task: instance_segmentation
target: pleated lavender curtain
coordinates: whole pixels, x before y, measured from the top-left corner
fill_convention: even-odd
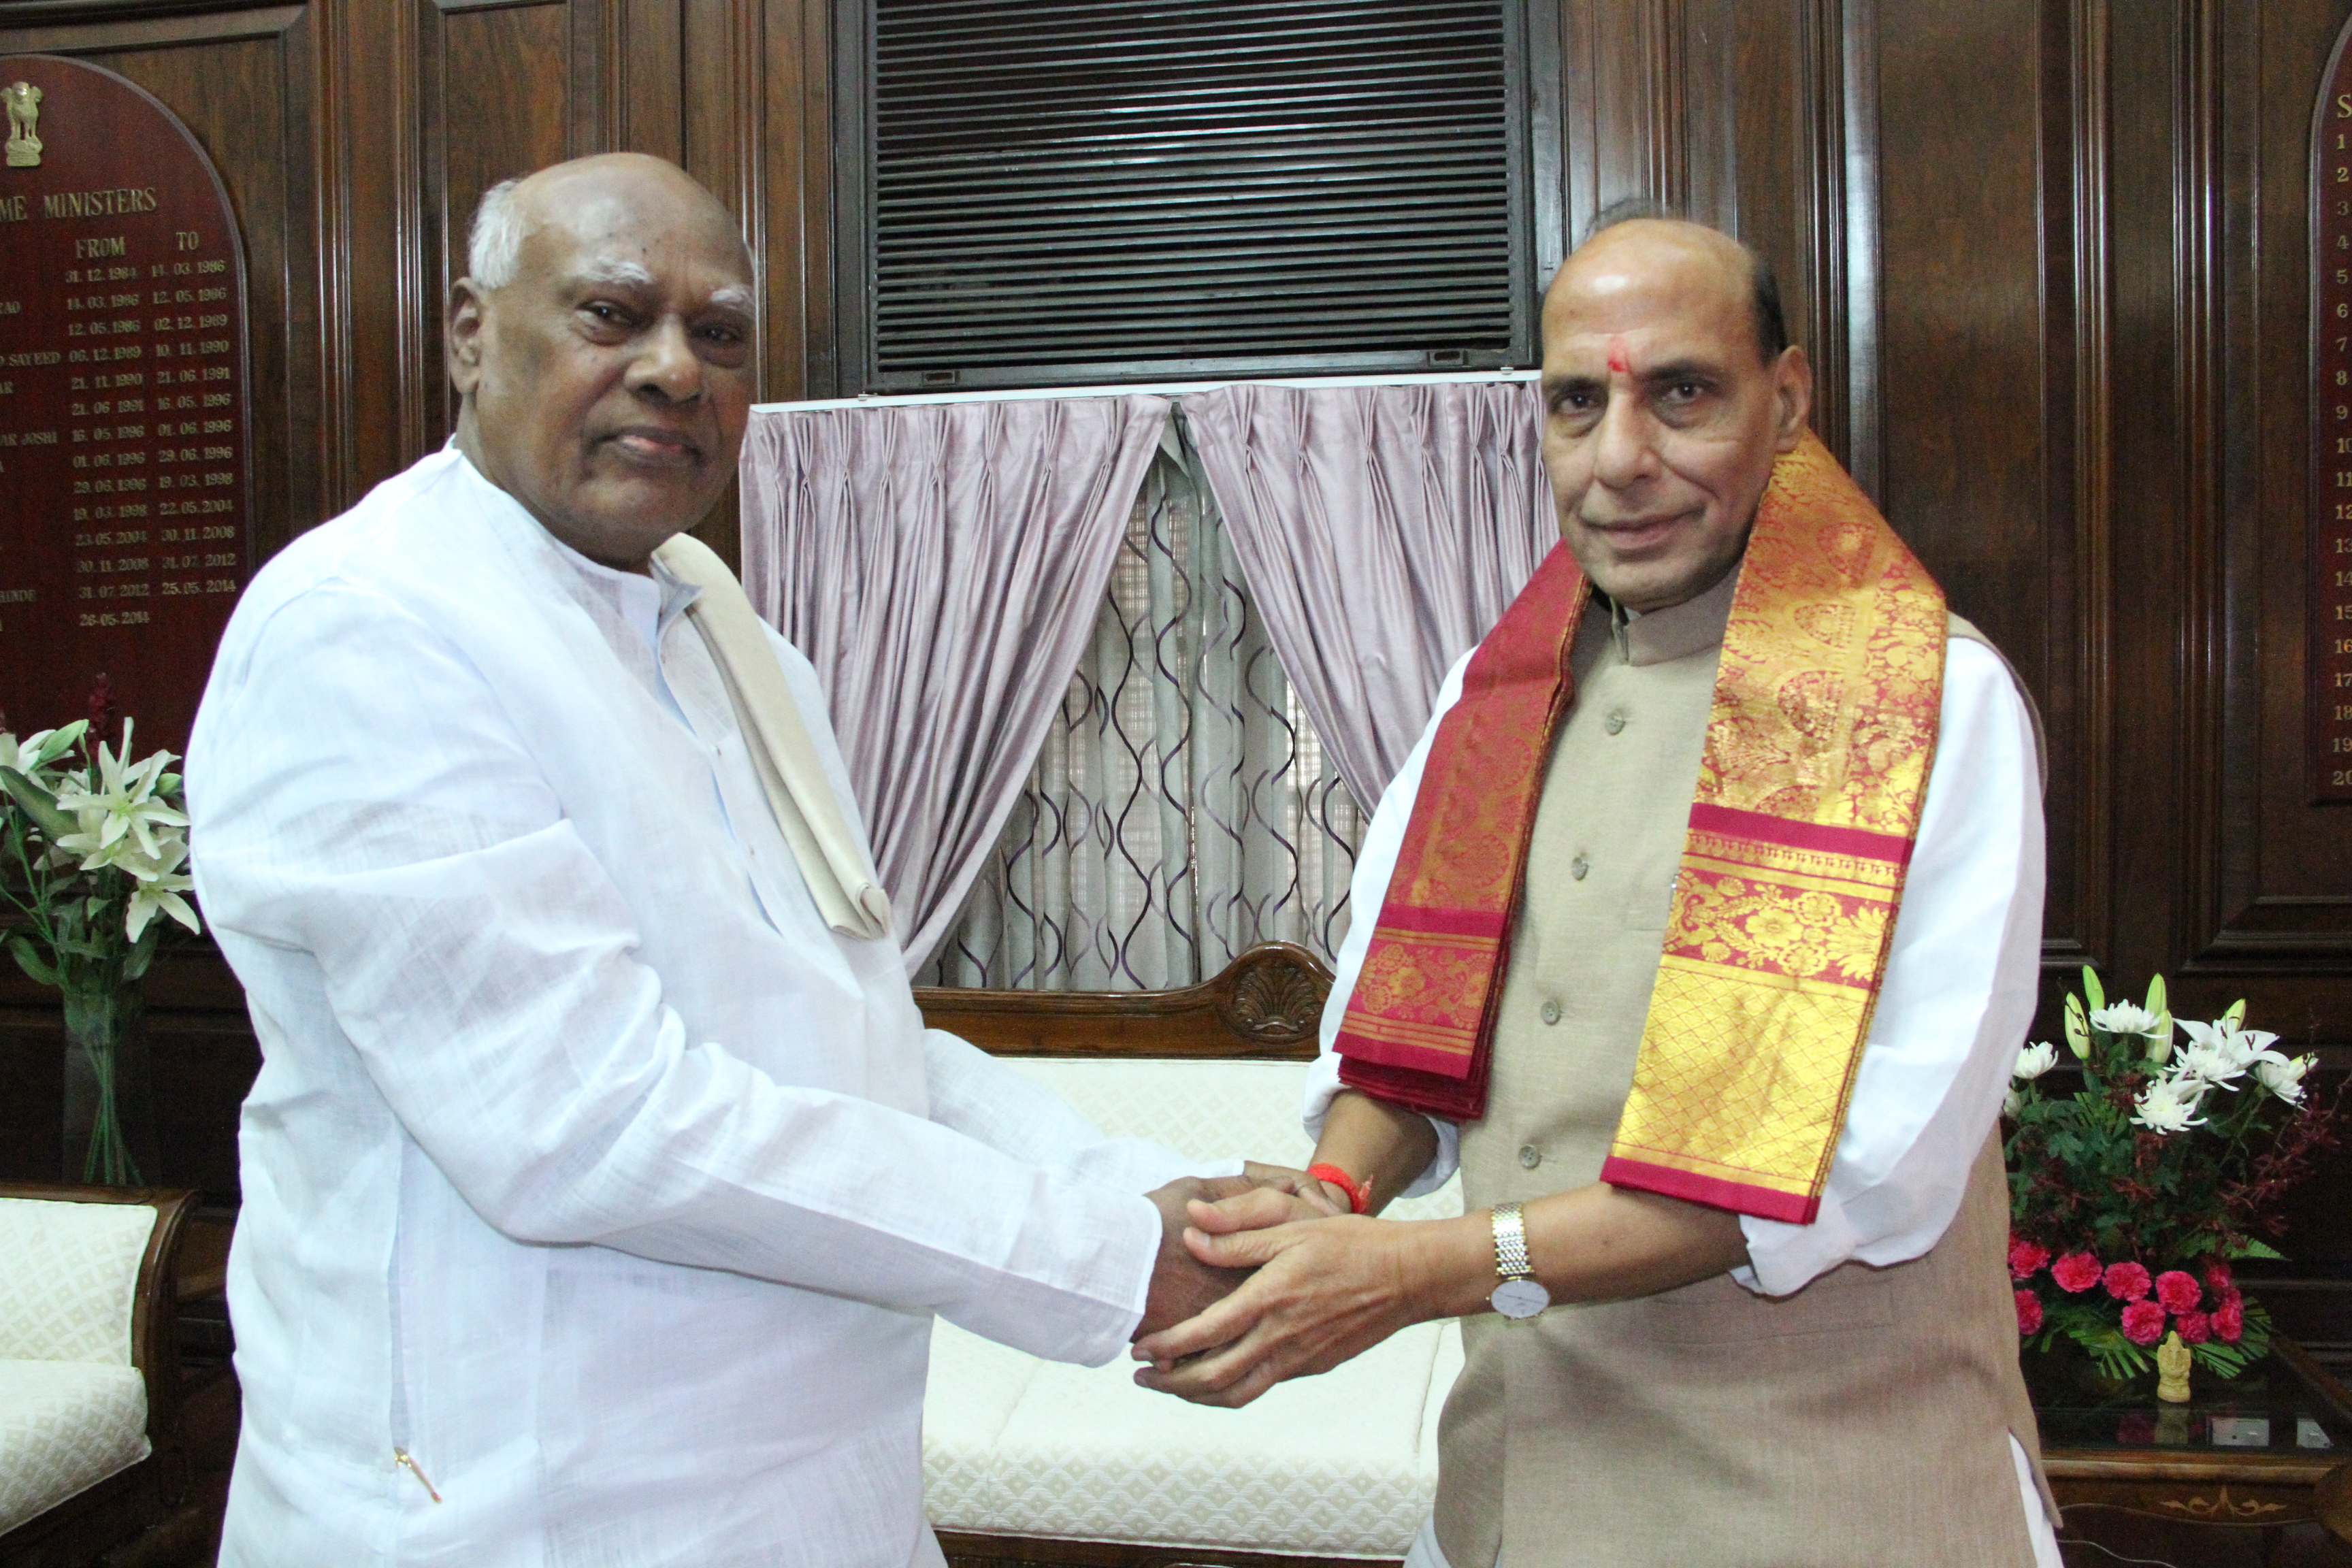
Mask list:
[[[1314,388],[1239,384],[1181,398],[1181,410],[1274,647],[1340,773],[1368,812],[1405,760],[1426,723],[1446,669],[1491,629],[1559,536],[1540,461],[1540,406],[1532,383],[1507,382]]]
[[[1135,500],[1169,413],[1166,398],[1133,395],[773,412],[754,416],[743,449],[743,580],[756,607],[815,664],[913,973],[944,936],[1022,789],[1094,626]]]

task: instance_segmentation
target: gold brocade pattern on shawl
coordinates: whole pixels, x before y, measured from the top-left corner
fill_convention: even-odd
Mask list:
[[[1777,466],[1731,606],[1687,840],[1633,1088],[1603,1179],[1720,1203],[1731,1188],[1780,1198],[1734,1207],[1810,1220],[1827,1173],[1866,1034],[1935,751],[1948,619],[1941,592],[1821,446],[1811,438]]]

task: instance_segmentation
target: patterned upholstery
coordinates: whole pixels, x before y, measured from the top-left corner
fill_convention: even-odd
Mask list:
[[[0,1277],[9,1281],[5,1299],[0,1299],[0,1360],[34,1360],[131,1365],[131,1335],[138,1269],[157,1216],[152,1205],[0,1198]]]
[[[152,1205],[0,1198],[0,1532],[4,1532],[145,1458],[149,1451],[144,1377],[132,1364],[131,1329],[139,1268],[158,1215]]]
[[[1095,1370],[1045,1363],[940,1323],[934,1333],[926,1417],[927,1510],[939,1528],[995,1534],[1394,1559],[1403,1554],[1435,1496],[1437,1414],[1462,1363],[1458,1329],[1451,1323],[1417,1325],[1332,1373],[1280,1385],[1241,1412],[1201,1407],[1135,1387],[1124,1359]],[[1301,1165],[1310,1152],[1297,1119],[1305,1067],[1293,1063],[1034,1059],[1016,1063],[1114,1134],[1150,1137],[1202,1160],[1237,1154]],[[1435,1217],[1462,1212],[1457,1180],[1433,1195],[1391,1206],[1398,1217]]]
[[[142,1374],[131,1367],[44,1360],[0,1360],[0,1534],[145,1458],[150,1450],[146,1432],[146,1402]]]

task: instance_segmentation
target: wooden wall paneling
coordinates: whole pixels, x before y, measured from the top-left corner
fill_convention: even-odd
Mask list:
[[[760,132],[765,143],[761,268],[765,304],[763,396],[775,401],[832,395],[838,386],[832,306],[835,259],[832,0],[767,0],[763,35],[765,58]]]
[[[574,153],[605,150],[634,150],[688,165],[687,24],[684,0],[574,0],[593,4],[602,11],[601,25],[575,28],[575,80],[600,80],[600,93],[579,95],[583,110],[595,113],[596,125],[574,132]]]
[[[1687,137],[1684,121],[1684,0],[1559,0],[1567,231],[1573,243],[1601,207],[1632,195],[1679,205],[1688,198]]]
[[[2049,546],[2041,595],[2046,618],[2036,646],[2014,650],[2041,701],[2050,751],[2044,955],[2053,993],[2071,984],[2083,963],[2105,964],[2112,950],[2113,836],[2109,788],[2113,719],[2108,608],[2113,595],[2112,313],[2107,215],[2111,89],[2108,0],[2050,0],[2042,5],[2040,46],[2042,112],[2043,506]]]
[[[2200,550],[2183,672],[2196,702],[2183,713],[2185,831],[2179,943],[2198,994],[2252,993],[2257,1011],[2289,1036],[2340,1045],[2352,1041],[2352,808],[2312,802],[2302,766],[2306,722],[2304,626],[2311,595],[2305,504],[2309,453],[2309,169],[2312,102],[2329,48],[2347,15],[2342,0],[2299,0],[2277,5],[2205,0],[2183,16],[2182,93],[2206,119],[2177,149],[2176,197],[2209,235],[2206,250],[2182,256],[2210,269],[2208,461],[2192,541]]]

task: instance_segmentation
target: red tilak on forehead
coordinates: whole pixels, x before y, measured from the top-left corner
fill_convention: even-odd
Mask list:
[[[1632,367],[1624,339],[1622,335],[1615,335],[1610,341],[1608,358],[1609,366],[1613,373],[1631,374]]]

